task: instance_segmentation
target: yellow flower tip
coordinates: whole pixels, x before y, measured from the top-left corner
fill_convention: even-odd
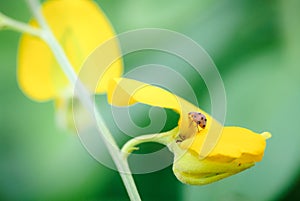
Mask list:
[[[264,132],[261,134],[266,140],[271,138],[272,136],[273,135],[269,132]]]
[[[109,103],[116,106],[122,106],[131,105],[135,103],[136,101],[132,98],[132,94],[142,86],[140,86],[135,83],[129,83],[128,84],[127,79],[116,78],[112,78],[114,79],[109,80],[108,87],[108,91],[107,98]],[[123,86],[126,86],[126,88],[121,87]]]

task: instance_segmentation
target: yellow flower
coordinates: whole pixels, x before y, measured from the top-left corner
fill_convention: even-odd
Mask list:
[[[108,98],[110,103],[117,106],[127,106],[138,102],[154,106],[173,109],[181,115],[177,127],[172,130],[162,134],[143,136],[135,138],[132,142],[125,144],[123,151],[128,152],[127,154],[134,150],[137,144],[152,141],[159,142],[168,146],[174,154],[173,172],[180,181],[188,184],[199,185],[207,184],[235,174],[252,166],[262,159],[266,145],[266,139],[270,138],[271,134],[267,132],[260,134],[255,133],[247,129],[239,127],[224,127],[209,115],[189,102],[161,88],[134,80],[122,78],[124,79],[114,79],[110,82],[108,92]],[[199,112],[205,115],[207,119],[207,124],[205,128],[200,128],[191,120],[188,116],[188,112]],[[213,149],[207,149],[207,144],[213,144]]]
[[[100,10],[96,4],[89,0],[58,0],[54,1],[46,1],[42,6],[42,12],[47,22],[59,43],[63,48],[75,71],[78,73],[82,64],[88,55],[98,46],[115,35],[114,31],[104,13]],[[20,39],[18,65],[18,78],[19,84],[26,95],[36,100],[42,101],[62,97],[72,89],[66,77],[63,73],[58,64],[51,51],[45,42],[36,37],[25,34]],[[111,66],[110,71],[106,76],[111,78],[120,76],[122,72],[122,61],[119,60]],[[105,92],[107,87],[107,82],[98,85],[96,92]],[[115,48],[111,50],[111,54],[117,55],[121,54],[116,41]],[[36,20],[31,20],[29,25],[37,26]]]
[[[84,61],[91,52],[98,46],[107,40],[115,36],[113,29],[108,20],[104,14],[92,0],[52,0],[45,2],[42,6],[42,12],[47,22],[53,33],[65,52],[76,73],[78,73]],[[57,109],[65,116],[69,116],[70,105],[70,101],[74,88],[64,74],[50,49],[45,42],[41,39],[27,34],[23,34],[20,40],[18,62],[18,82],[20,87],[26,95],[35,100],[40,101],[55,99]],[[122,73],[123,68],[121,58],[108,67],[110,69],[103,69],[105,72],[98,84],[94,92],[99,93],[106,92],[108,80],[114,77],[119,77]],[[114,58],[121,54],[116,40],[108,51]],[[28,24],[38,27],[37,23],[33,18]],[[93,68],[97,71],[100,66],[96,64]]]

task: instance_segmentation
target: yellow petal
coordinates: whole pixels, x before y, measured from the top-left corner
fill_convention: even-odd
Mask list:
[[[112,104],[118,106],[125,106],[133,104],[137,102],[160,107],[173,109],[180,114],[179,125],[179,135],[185,139],[190,138],[195,134],[195,127],[190,125],[190,121],[188,117],[188,112],[200,112],[206,116],[207,120],[206,128],[204,129],[209,131],[207,138],[203,147],[201,156],[205,157],[211,150],[211,149],[217,141],[221,132],[222,127],[219,122],[214,119],[207,113],[197,107],[189,102],[180,97],[175,95],[168,91],[158,87],[148,84],[134,80],[125,78],[118,78],[113,80],[109,83],[108,92],[108,101]]]
[[[257,162],[261,160],[263,156],[266,144],[266,139],[265,135],[257,134],[247,129],[239,127],[224,127],[220,138],[215,147],[210,154],[206,156],[206,160],[209,160],[221,162],[230,162],[236,160],[240,164]],[[200,155],[200,151],[208,131],[203,130],[195,136],[195,139],[188,139],[184,141],[180,144],[180,148],[187,149],[192,152],[196,155]]]
[[[78,73],[81,65],[88,55],[99,45],[115,35],[113,30],[109,22],[104,14],[95,3],[89,0],[54,0],[45,2],[42,6],[42,12],[57,39],[62,46],[67,56],[74,68]],[[69,83],[60,68],[48,46],[40,39],[26,34],[25,34],[21,38],[19,49],[18,68],[18,78],[19,84],[23,91],[31,98],[39,100],[46,100],[60,96],[70,87]],[[120,76],[122,72],[122,61],[118,59],[111,67],[108,73],[106,73],[96,91],[99,92],[105,92],[107,87],[107,83],[110,78]],[[111,54],[118,56],[120,52],[116,41],[114,46],[110,51]],[[38,26],[34,19],[30,21],[31,25]]]
[[[108,89],[108,100],[112,105],[121,106],[127,106],[133,104],[137,102],[159,107],[167,108],[172,109],[180,114],[179,126],[180,124],[180,133],[188,138],[189,133],[191,128],[190,123],[188,117],[188,112],[200,112],[206,116],[207,120],[207,124],[206,128],[209,129],[213,123],[215,128],[219,123],[215,120],[208,114],[194,105],[180,97],[175,95],[168,91],[158,87],[148,84],[134,80],[125,78],[119,78],[111,80]]]

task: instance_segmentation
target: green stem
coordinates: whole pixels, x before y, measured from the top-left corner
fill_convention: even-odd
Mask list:
[[[69,80],[74,87],[76,83],[77,93],[78,97],[82,103],[92,114],[96,116],[97,124],[99,133],[104,137],[104,141],[117,167],[127,191],[131,200],[136,201],[141,200],[129,168],[127,161],[123,159],[120,150],[111,134],[98,110],[94,111],[94,106],[90,94],[80,82],[78,77],[60,45],[53,34],[42,14],[40,11],[40,6],[38,0],[26,0],[40,26],[44,34],[38,34],[49,46],[54,54],[62,69]],[[22,26],[18,28],[22,30]]]
[[[43,38],[43,31],[38,28],[33,27],[21,22],[15,20],[4,15],[0,12],[0,28],[9,28],[13,30],[21,32],[30,34],[31,35]]]
[[[175,143],[175,138],[178,134],[178,127],[177,127],[172,130],[162,133],[146,135],[136,137],[126,142],[122,148],[121,151],[123,154],[123,158],[126,159],[132,151],[137,150],[138,150],[138,147],[136,147],[137,145],[148,142],[155,142],[166,145],[166,146],[170,144],[171,143]]]

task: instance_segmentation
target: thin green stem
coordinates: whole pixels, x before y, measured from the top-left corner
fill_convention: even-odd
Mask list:
[[[25,33],[42,38],[43,38],[43,31],[38,28],[33,27],[21,22],[15,20],[6,16],[0,12],[0,28],[9,28],[13,30]]]
[[[127,158],[131,152],[138,149],[137,145],[148,142],[155,142],[166,145],[166,146],[170,144],[175,142],[175,140],[174,140],[178,133],[178,127],[177,127],[172,130],[162,133],[152,134],[148,135],[144,135],[136,137],[126,142],[122,148],[121,151],[123,155],[123,158]]]
[[[131,200],[136,201],[141,200],[135,184],[129,167],[127,161],[123,159],[120,150],[110,132],[103,120],[102,116],[96,108],[95,110],[90,94],[82,84],[65,54],[62,48],[59,44],[45,20],[40,10],[40,6],[38,0],[27,0],[28,5],[45,34],[43,38],[49,46],[54,54],[62,69],[67,77],[74,87],[76,86],[77,94],[79,99],[89,112],[96,116],[97,126],[99,133],[104,139],[106,145],[117,167],[127,191]]]
[[[41,28],[45,33],[45,39],[44,37],[45,42],[49,45],[56,58],[65,74],[71,83],[75,86],[75,84],[78,79],[76,74],[71,64],[65,54],[64,51],[60,45],[57,41],[46,21],[44,17],[40,11],[40,5],[38,1],[36,0],[27,0],[29,6],[32,12]]]

